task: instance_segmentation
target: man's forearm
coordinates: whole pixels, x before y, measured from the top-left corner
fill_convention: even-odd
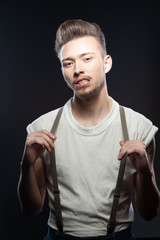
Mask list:
[[[42,198],[40,193],[38,187],[35,175],[34,165],[30,165],[25,163],[22,163],[21,168],[21,173],[18,185],[18,194],[21,205],[22,208],[24,212],[28,217],[32,217],[32,216],[37,214],[41,211],[42,205]]]
[[[154,174],[149,168],[147,171],[143,173],[144,174],[138,172],[136,178],[136,206],[139,213],[144,219],[149,220],[150,220],[156,216],[157,214],[158,209],[160,201],[160,196],[159,191],[156,185],[155,180]]]

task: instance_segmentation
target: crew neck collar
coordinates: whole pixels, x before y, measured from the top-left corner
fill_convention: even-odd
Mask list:
[[[110,111],[107,115],[101,122],[96,125],[92,127],[86,127],[80,124],[74,117],[72,113],[71,105],[72,97],[65,105],[65,113],[68,121],[73,129],[79,133],[79,134],[84,135],[96,135],[104,131],[111,123],[114,119],[116,115],[116,112],[118,112],[119,106],[119,105],[116,101],[111,98],[113,103]]]

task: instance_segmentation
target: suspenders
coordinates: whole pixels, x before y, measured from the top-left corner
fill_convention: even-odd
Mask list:
[[[57,176],[56,165],[55,150],[56,149],[52,148],[50,153],[51,169],[53,185],[53,190],[55,202],[55,213],[57,226],[59,231],[63,232],[63,224],[61,207],[60,200],[60,192],[59,192]],[[118,208],[119,201],[121,188],[122,185],[125,168],[126,162],[126,157],[124,157],[120,162],[119,172],[118,174],[115,192],[114,195],[112,207],[110,217],[109,223],[107,226],[107,234],[111,234],[114,230],[116,217],[116,213]],[[124,109],[121,105],[120,108],[120,112],[121,122],[124,140],[125,141],[129,140],[128,135],[128,134],[125,115]],[[60,108],[58,112],[52,128],[51,131],[54,135],[55,134],[63,109],[64,108]]]
[[[51,166],[51,170],[53,186],[53,190],[55,203],[55,213],[57,226],[59,231],[63,232],[63,225],[62,216],[60,200],[60,194],[58,186],[57,172],[56,167],[55,150],[55,148],[51,148],[50,156]],[[55,134],[63,109],[64,108],[60,108],[53,125],[51,131],[54,135]]]
[[[123,180],[124,172],[125,171],[126,159],[127,158],[126,156],[121,160],[120,164],[119,171],[117,179],[116,187],[114,195],[112,207],[110,217],[109,224],[107,226],[107,233],[109,234],[113,232],[114,231],[116,216],[116,214],[118,207],[120,196],[121,188]],[[128,134],[126,121],[124,109],[121,105],[120,108],[120,112],[121,122],[123,134],[124,142],[128,140],[129,140]]]

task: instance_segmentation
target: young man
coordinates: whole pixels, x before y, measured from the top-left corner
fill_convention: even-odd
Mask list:
[[[73,91],[73,97],[64,105],[63,111],[55,134],[51,132],[52,126],[56,118],[59,109],[54,110],[44,115],[37,119],[27,127],[28,133],[23,158],[21,164],[21,173],[18,186],[18,193],[22,208],[24,212],[27,216],[32,216],[41,212],[44,202],[46,190],[47,188],[49,198],[50,214],[48,221],[49,229],[48,234],[45,239],[77,239],[77,237],[87,238],[98,237],[108,239],[134,239],[130,226],[134,219],[134,215],[131,202],[133,188],[135,188],[135,200],[137,209],[139,213],[144,219],[149,220],[156,216],[160,199],[160,195],[156,183],[153,165],[155,150],[155,143],[154,136],[157,131],[157,129],[150,121],[140,114],[128,108],[124,107],[129,137],[129,140],[124,143],[118,103],[108,95],[106,80],[106,75],[110,70],[112,66],[112,61],[111,56],[107,55],[104,35],[98,25],[81,20],[71,20],[63,23],[57,31],[55,48],[59,59],[62,65],[62,72],[65,80],[68,85]],[[109,221],[120,163],[124,156],[127,156],[126,166],[116,218],[115,226],[112,233],[107,234],[107,226]],[[55,149],[56,165],[56,170],[58,178],[58,184],[60,192],[60,203],[62,211],[63,231],[58,228],[55,211],[55,200],[53,188],[52,174],[53,170],[50,163],[50,153],[53,148]]]

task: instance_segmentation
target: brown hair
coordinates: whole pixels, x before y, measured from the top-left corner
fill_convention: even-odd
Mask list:
[[[95,37],[100,44],[102,48],[103,54],[106,54],[106,44],[104,35],[98,24],[89,22],[79,19],[75,19],[71,20],[68,20],[61,24],[58,29],[56,34],[55,49],[58,57],[60,50],[63,45],[72,40],[78,38],[86,36],[91,36]]]

